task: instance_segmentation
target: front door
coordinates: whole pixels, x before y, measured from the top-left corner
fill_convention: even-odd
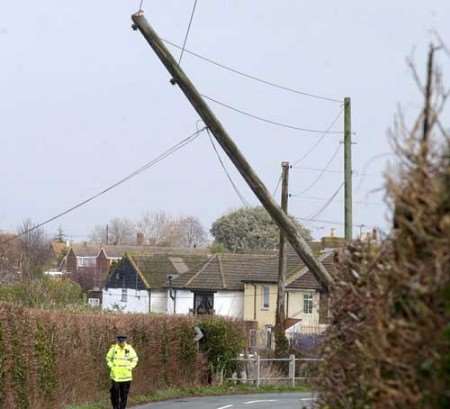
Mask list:
[[[209,314],[214,314],[214,293],[210,292],[195,292],[194,295],[194,312],[196,315]]]

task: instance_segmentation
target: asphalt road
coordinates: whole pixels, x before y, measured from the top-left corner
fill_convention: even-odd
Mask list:
[[[133,409],[276,409],[296,409],[311,408],[314,400],[313,395],[309,393],[275,393],[273,394],[237,395],[219,396],[211,397],[178,399],[133,407]]]

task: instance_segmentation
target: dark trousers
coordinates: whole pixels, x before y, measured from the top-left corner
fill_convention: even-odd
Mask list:
[[[130,381],[124,382],[117,382],[112,380],[110,391],[111,402],[114,409],[126,409],[128,395],[131,383]]]

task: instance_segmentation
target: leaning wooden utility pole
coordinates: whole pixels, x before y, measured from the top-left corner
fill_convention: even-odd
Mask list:
[[[353,236],[352,229],[353,224],[352,215],[352,157],[351,153],[352,148],[351,115],[351,99],[347,96],[344,100],[344,176],[345,180],[344,187],[344,203],[345,213],[344,217],[345,227],[345,241],[350,242]]]
[[[138,29],[152,48],[171,75],[171,82],[178,85],[225,152],[236,167],[272,218],[284,232],[287,239],[303,261],[315,275],[322,284],[327,287],[332,283],[333,279],[323,265],[315,258],[311,249],[301,235],[294,223],[288,218],[277,204],[263,183],[255,173],[250,165],[202,97],[145,18],[142,11],[132,15],[133,29]]]
[[[284,333],[286,316],[285,311],[285,292],[287,268],[287,245],[284,232],[280,229],[279,259],[278,284],[276,317],[276,322],[275,326],[277,330]],[[289,169],[290,167],[289,162],[282,162],[282,180],[281,203],[281,207],[284,213],[288,216],[288,197]]]

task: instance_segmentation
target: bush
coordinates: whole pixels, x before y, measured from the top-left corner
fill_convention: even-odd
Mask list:
[[[204,338],[200,342],[201,350],[206,354],[211,371],[220,376],[230,376],[236,367],[236,359],[238,355],[245,348],[245,342],[244,329],[238,322],[214,317],[215,318],[206,318],[201,321],[199,326],[204,334]]]
[[[58,409],[70,404],[78,404],[100,400],[108,395],[109,377],[105,360],[106,353],[118,333],[126,333],[139,356],[139,364],[135,371],[132,390],[133,395],[140,395],[171,387],[192,387],[206,384],[208,364],[202,354],[198,354],[193,340],[196,321],[193,317],[140,315],[136,314],[72,313],[62,311],[29,309],[0,303],[0,409]],[[222,364],[230,361],[233,355],[241,351],[236,348],[243,336],[240,323],[211,318],[204,322],[204,329],[211,337],[206,341],[211,359]],[[213,346],[218,338],[228,340],[226,345]],[[226,357],[219,357],[222,352]]]
[[[8,302],[27,307],[59,307],[81,305],[85,304],[81,287],[72,281],[67,279],[53,279],[48,277],[44,277],[40,279],[22,281],[6,285],[0,287],[0,301]]]
[[[380,244],[356,242],[347,249],[332,292],[333,321],[324,339],[323,360],[318,385],[323,407],[339,409],[410,409],[442,409],[450,407],[450,176],[450,140],[433,150],[430,133],[418,134],[422,120],[417,122],[414,133],[403,143],[397,145],[400,171],[398,178],[389,180],[389,191],[394,207],[394,229],[390,237]]]

